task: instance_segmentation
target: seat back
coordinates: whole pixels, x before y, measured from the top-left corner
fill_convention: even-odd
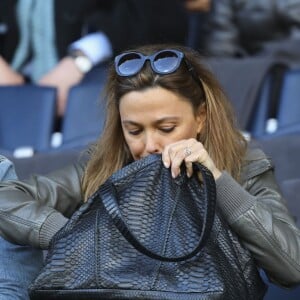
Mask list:
[[[277,179],[279,183],[287,179],[294,178],[300,178],[300,155],[299,157],[300,149],[300,131],[282,135],[268,135],[261,138],[257,140],[259,145],[271,159],[274,165],[275,169],[275,174]]]
[[[22,147],[30,147],[37,151],[41,151],[49,149],[55,120],[56,108],[56,89],[51,87],[44,87],[33,85],[26,85],[22,86],[0,86],[0,148],[6,150],[13,151],[17,148]]]
[[[300,287],[297,287],[292,289],[288,289],[282,288],[272,283],[270,283],[265,273],[261,270],[260,274],[268,286],[268,289],[266,295],[264,296],[264,300],[299,300],[300,298]]]
[[[22,180],[27,179],[31,176],[35,174],[44,175],[62,168],[74,163],[79,162],[84,163],[88,160],[88,155],[85,151],[85,149],[60,149],[59,151],[55,151],[43,152],[37,153],[31,157],[17,158],[13,156],[7,156],[14,164],[15,168],[18,178]]]
[[[300,69],[294,69],[287,71],[284,78],[281,92],[279,105],[277,117],[278,127],[278,131],[280,128],[290,126],[295,124],[300,123]]]
[[[62,124],[62,147],[67,148],[80,147],[84,146],[98,138],[98,137],[102,130],[104,124],[105,114],[105,106],[104,101],[101,101],[101,92],[103,88],[102,84],[87,83],[85,84],[80,84],[72,87],[69,93],[67,105]]]
[[[265,79],[262,84],[258,97],[257,103],[254,108],[251,117],[251,119],[248,123],[248,125],[247,129],[251,134],[254,137],[258,137],[263,135],[266,134],[266,127],[267,121],[269,117],[269,104],[271,89],[271,78],[270,73]]]
[[[257,57],[241,59],[233,58],[222,58],[206,59],[205,62],[219,81],[232,104],[235,111],[238,123],[242,130],[247,130],[252,127],[253,115],[258,105],[258,101],[260,101],[262,87],[273,68],[278,63],[270,57],[269,59]],[[264,92],[263,90],[263,97],[264,101],[268,101],[268,93],[267,84]]]

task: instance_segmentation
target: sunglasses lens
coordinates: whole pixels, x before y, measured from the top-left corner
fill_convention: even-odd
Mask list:
[[[162,74],[166,74],[170,73],[174,71],[179,67],[181,60],[181,58],[175,52],[166,50],[168,51],[163,51],[157,54],[154,59],[153,64],[154,67],[157,72]]]
[[[139,72],[143,65],[143,61],[140,55],[136,53],[128,53],[124,55],[123,55],[118,62],[117,68],[118,70],[119,75],[126,76],[130,76],[135,74]]]

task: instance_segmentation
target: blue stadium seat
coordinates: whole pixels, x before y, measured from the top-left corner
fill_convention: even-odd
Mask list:
[[[300,149],[300,131],[282,135],[266,135],[256,140],[258,144],[265,152],[271,159],[275,167],[275,174],[279,184],[285,180],[293,178],[300,178],[300,155],[299,157]]]
[[[258,137],[263,135],[266,134],[266,125],[269,115],[269,104],[271,89],[271,77],[269,73],[264,80],[263,80],[260,91],[258,97],[257,103],[254,109],[250,119],[249,121],[248,128],[247,128],[253,137]]]
[[[34,174],[45,175],[56,170],[77,162],[85,163],[88,158],[88,154],[82,149],[63,149],[56,151],[50,151],[37,153],[31,157],[17,158],[11,155],[6,156],[14,163],[16,172],[18,176],[18,178],[22,180],[27,179]]]
[[[87,83],[81,84],[72,87],[69,93],[67,105],[62,124],[62,143],[61,148],[70,148],[83,147],[97,139],[102,130],[104,123],[106,109],[105,108],[104,101],[101,101],[101,92],[103,88],[103,85],[98,83]]]
[[[262,82],[260,93],[258,96],[257,102],[254,110],[251,116],[250,122],[248,125],[248,130],[253,137],[259,137],[264,135],[271,134],[276,131],[277,127],[277,112],[280,100],[281,100],[281,93],[284,80],[286,75],[288,71],[288,66],[284,63],[278,61],[272,65],[266,77]]]
[[[278,62],[272,58],[250,57],[241,59],[237,58],[214,58],[206,59],[205,62],[209,68],[217,78],[231,102],[236,114],[238,124],[242,130],[247,131],[252,128],[255,119],[254,115],[263,98],[263,105],[267,105],[269,97],[269,79],[270,75],[278,64]],[[264,110],[262,116],[260,116],[260,122],[264,122],[265,115],[267,112],[267,108],[263,107]]]
[[[291,126],[295,124],[300,124],[300,68],[295,70],[289,70],[286,74],[284,78],[281,92],[279,105],[278,110],[277,118],[278,126],[278,130],[283,127]]]
[[[289,289],[283,288],[269,282],[268,278],[262,270],[261,273],[262,277],[268,286],[268,290],[264,298],[264,300],[299,300],[300,298],[300,287],[293,288]]]
[[[272,116],[275,127],[273,132],[270,132],[266,129],[268,117],[268,112],[270,109],[269,104],[262,100],[260,102],[258,105],[258,110],[257,121],[254,116],[254,122],[255,126],[251,129],[252,136],[259,137],[270,134],[274,136],[279,135],[284,135],[289,133],[298,132],[299,134],[300,122],[300,69],[290,69],[285,72],[280,90],[278,92],[278,102],[274,108],[276,113]],[[264,87],[262,94],[262,99],[270,96],[270,83]]]
[[[4,86],[0,87],[0,148],[9,151],[13,151],[17,148],[24,147],[30,147],[35,151],[43,151],[49,149],[55,120],[56,108],[56,89],[51,87],[44,87],[33,85],[26,85],[22,86]]]

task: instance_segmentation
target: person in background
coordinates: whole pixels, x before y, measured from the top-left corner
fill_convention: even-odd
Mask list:
[[[222,215],[256,260],[258,268],[263,268],[272,282],[289,288],[300,283],[300,231],[288,210],[276,183],[271,163],[261,150],[250,147],[237,126],[229,103],[215,77],[205,68],[198,52],[186,47],[171,44],[141,46],[121,53],[115,59],[115,63],[109,67],[106,90],[107,116],[104,130],[98,141],[90,150],[90,157],[86,163],[70,165],[45,176],[35,176],[25,181],[0,182],[0,233],[5,239],[21,245],[30,245],[37,248],[47,249],[52,238],[67,222],[69,217],[116,171],[132,162],[153,154],[161,154],[164,166],[169,169],[174,178],[179,175],[181,163],[186,165],[188,176],[192,174],[192,162],[199,162],[210,170],[216,182],[217,205]]]
[[[58,117],[63,116],[69,88],[83,80],[88,81],[99,77],[99,72],[105,72],[106,68],[105,62],[117,53],[133,45],[148,43],[167,42],[184,43],[187,30],[187,18],[182,3],[178,0],[163,0],[159,1],[147,0],[78,0],[74,1],[66,0],[49,0],[45,1],[33,0],[1,0],[0,5],[0,85],[23,84],[27,82],[48,86],[58,87]]]
[[[282,47],[290,41],[299,40],[300,34],[300,0],[227,0],[217,1],[212,1],[212,11],[209,20],[209,25],[207,37],[205,44],[207,54],[211,56],[226,57],[243,57],[255,55],[269,55],[274,51],[279,51],[278,47]],[[297,48],[299,50],[299,43]]]

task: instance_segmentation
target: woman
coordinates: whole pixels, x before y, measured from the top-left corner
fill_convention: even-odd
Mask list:
[[[52,236],[65,224],[76,208],[94,192],[111,174],[132,161],[137,160],[153,153],[162,153],[162,158],[165,168],[169,168],[174,178],[179,174],[181,163],[185,163],[191,175],[191,163],[198,161],[210,169],[216,181],[217,193],[217,204],[231,227],[240,237],[256,259],[258,266],[265,270],[272,281],[284,286],[291,286],[300,283],[300,232],[288,211],[275,182],[271,163],[260,150],[247,149],[247,143],[236,126],[229,104],[216,80],[201,64],[201,59],[197,53],[190,49],[178,46],[155,45],[137,48],[133,51],[123,53],[116,57],[114,66],[110,68],[106,91],[107,107],[107,121],[103,134],[91,152],[91,157],[86,166],[77,164],[51,174],[46,177],[36,176],[25,182],[16,181],[0,184],[0,229],[3,236],[18,243],[46,249]]]

